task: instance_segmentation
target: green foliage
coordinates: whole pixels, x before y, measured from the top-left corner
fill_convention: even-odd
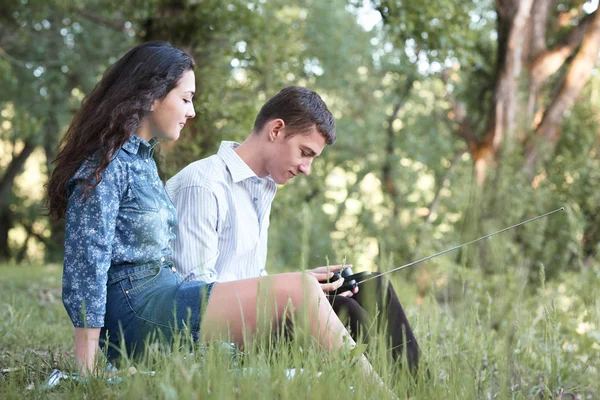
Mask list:
[[[424,56],[430,61],[439,61],[443,62],[448,58],[457,58],[463,63],[469,63],[477,58],[477,50],[480,42],[492,31],[495,20],[492,3],[488,1],[456,0],[439,3],[423,4],[398,0],[377,0],[370,3],[381,13],[387,30],[399,48],[405,48],[415,63],[418,56]],[[359,0],[352,3],[360,3]]]

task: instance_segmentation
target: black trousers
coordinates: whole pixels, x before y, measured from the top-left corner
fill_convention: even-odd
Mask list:
[[[415,373],[418,367],[420,350],[402,306],[392,286],[387,280],[376,279],[362,283],[359,287],[359,292],[350,297],[334,296],[327,296],[334,310],[343,323],[348,327],[351,335],[356,340],[359,336],[367,345],[372,337],[377,337],[378,332],[374,331],[376,326],[385,327],[386,343],[391,344],[390,354],[394,362],[401,361],[405,351],[410,370]],[[384,285],[387,290],[381,290]]]

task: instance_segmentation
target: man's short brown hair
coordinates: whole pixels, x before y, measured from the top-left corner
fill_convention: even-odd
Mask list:
[[[304,87],[296,86],[290,86],[283,89],[276,95],[268,100],[262,107],[255,120],[254,127],[254,131],[258,133],[268,121],[275,119],[281,119],[285,122],[286,128],[286,137],[308,132],[313,125],[325,138],[327,144],[332,144],[336,141],[335,125],[334,118],[325,103],[317,93]]]

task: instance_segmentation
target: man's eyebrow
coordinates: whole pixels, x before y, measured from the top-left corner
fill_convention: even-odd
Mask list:
[[[302,146],[304,151],[310,156],[313,157],[318,157],[317,153],[312,149],[311,148],[306,146]]]

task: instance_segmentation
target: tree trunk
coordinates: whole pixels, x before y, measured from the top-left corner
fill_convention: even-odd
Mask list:
[[[51,219],[50,222],[50,230],[52,233],[49,239],[45,241],[46,248],[45,251],[45,257],[47,262],[57,262],[62,261],[64,246],[65,224],[63,220],[55,221]],[[53,161],[56,156],[57,142],[57,137],[51,133],[56,132],[60,129],[58,121],[55,114],[51,114],[43,127],[46,134],[44,144],[44,149],[46,157],[46,163],[49,177],[52,172],[53,168]],[[37,236],[36,239],[41,240]]]
[[[463,128],[471,125],[466,117],[456,118],[459,125],[458,135],[465,139],[474,163],[477,186],[484,187],[490,164],[497,161],[500,149],[506,137],[510,138],[515,128],[515,114],[517,106],[518,94],[517,80],[522,70],[525,50],[528,49],[526,40],[529,27],[528,22],[531,16],[533,0],[496,0],[496,8],[498,19],[497,27],[498,33],[498,44],[496,68],[496,79],[493,103],[490,108],[486,130],[482,136],[478,136],[469,129]]]
[[[486,132],[483,137],[475,147],[475,151],[471,151],[475,166],[477,184],[481,187],[485,183],[490,163],[497,161],[498,153],[506,137],[511,138],[515,125],[515,112],[517,105],[518,90],[517,79],[521,73],[526,45],[528,22],[531,16],[533,0],[515,0],[509,1],[497,0],[496,5],[498,20],[498,42],[496,86],[493,105],[490,110]]]
[[[0,181],[0,209],[4,209],[7,205],[8,200],[8,196],[14,184],[14,179],[18,176],[27,160],[31,155],[35,149],[35,145],[29,140],[25,142],[24,147],[18,156],[14,157],[10,164],[8,166],[4,175]]]
[[[11,256],[11,253],[8,240],[8,232],[12,227],[14,223],[10,209],[7,207],[0,209],[0,260],[9,260]]]
[[[9,197],[10,192],[16,178],[21,171],[25,163],[36,148],[31,141],[26,141],[24,147],[21,151],[18,156],[14,157],[8,166],[0,182],[0,260],[5,260],[9,259],[11,255],[8,240],[8,232],[13,227],[14,221],[10,208]]]

